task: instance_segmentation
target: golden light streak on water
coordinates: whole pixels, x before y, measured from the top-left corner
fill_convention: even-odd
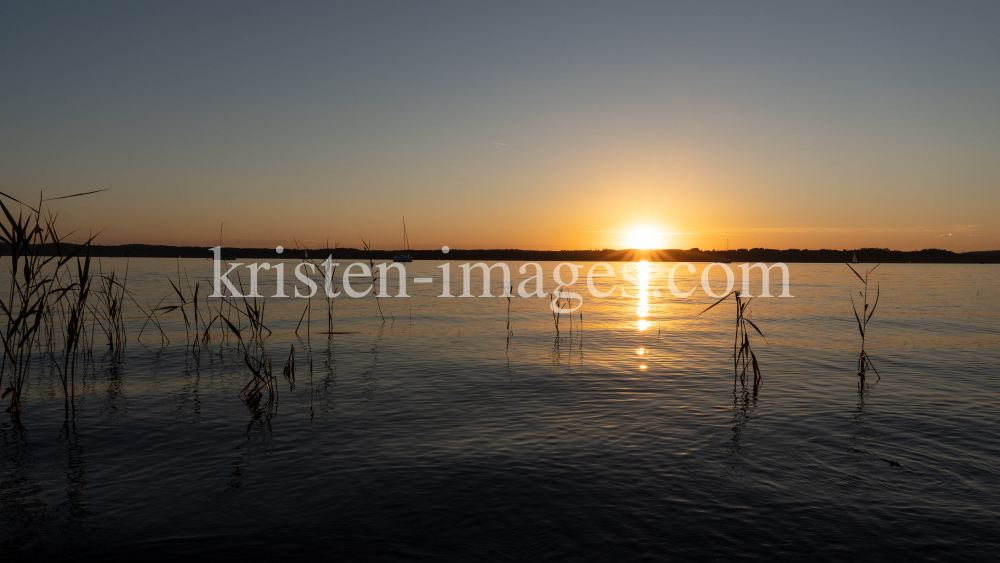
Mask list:
[[[648,262],[644,260],[639,262],[638,291],[638,300],[636,313],[639,318],[637,325],[639,330],[644,332],[651,324],[645,319],[649,314],[649,288],[650,266]]]

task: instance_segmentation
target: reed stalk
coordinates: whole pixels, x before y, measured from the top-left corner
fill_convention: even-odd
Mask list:
[[[102,268],[99,274],[96,292],[98,305],[91,309],[100,327],[108,341],[109,351],[114,354],[120,353],[127,342],[127,336],[124,319],[124,309],[126,293],[126,285],[128,277],[128,264],[124,277],[118,277],[116,270],[112,269],[109,274],[104,274]]]
[[[552,315],[557,339],[560,335],[559,323],[562,312],[562,310],[567,304],[561,300],[561,290],[563,286],[559,286],[553,293],[549,295],[550,299],[550,311]],[[553,299],[555,302],[553,305]]]
[[[858,359],[858,375],[861,379],[859,385],[863,383],[867,370],[870,369],[875,372],[879,381],[880,377],[865,349],[865,344],[867,333],[867,325],[875,311],[880,295],[880,286],[877,282],[875,300],[869,312],[869,276],[880,264],[868,270],[863,277],[850,263],[846,264],[864,285],[864,290],[859,292],[860,301],[863,307],[859,316],[857,305],[853,299],[853,294],[851,294],[852,306],[861,337],[861,350]]]
[[[50,351],[50,356],[59,371],[67,407],[71,398],[75,396],[75,370],[81,341],[86,342],[85,328],[87,305],[92,278],[89,271],[91,262],[90,249],[88,243],[86,257],[82,262],[78,256],[76,261],[77,271],[76,280],[59,289],[61,294],[57,300],[65,299],[67,303],[69,318],[67,322],[62,325],[63,349],[61,368],[54,353]]]
[[[3,213],[0,223],[0,242],[10,248],[9,281],[6,296],[0,300],[0,309],[6,321],[0,333],[4,348],[0,369],[0,399],[11,398],[7,410],[18,418],[23,409],[23,392],[36,349],[47,352],[60,373],[67,404],[72,391],[76,355],[83,332],[85,308],[90,286],[90,247],[93,237],[70,252],[65,251],[62,238],[56,229],[57,214],[43,209],[45,202],[87,195],[94,192],[85,192],[57,198],[45,199],[40,193],[37,208],[26,204],[7,194],[0,192],[0,209]],[[73,283],[71,274],[64,275],[64,266],[84,249],[88,250],[85,262],[78,261],[77,281]],[[63,340],[62,367],[56,358],[57,334]],[[20,205],[16,216],[3,197]],[[57,318],[60,326],[56,331]]]
[[[372,289],[382,321],[383,326],[386,321],[384,314],[381,308],[378,296],[378,290],[376,286],[379,278],[375,274],[376,269],[370,251],[371,249],[369,243],[362,238],[364,250],[369,261],[372,283]]]
[[[153,308],[153,312],[159,311],[163,313],[168,313],[177,310],[181,312],[184,323],[186,340],[191,344],[191,325],[185,308],[189,305],[193,305],[193,310],[195,341],[193,346],[196,346],[198,340],[197,311],[197,282],[195,289],[193,298],[189,300],[181,289],[184,285],[182,282],[180,263],[178,257],[177,268],[177,283],[166,276],[174,291],[178,298],[179,303],[175,305],[159,306]],[[190,284],[185,272],[185,279],[187,283],[188,290],[191,291]]]
[[[753,377],[753,391],[755,396],[762,381],[762,375],[757,358],[751,347],[748,326],[759,334],[767,343],[766,339],[755,323],[749,317],[749,304],[752,299],[744,299],[740,291],[735,290],[730,292],[701,312],[699,316],[718,305],[731,296],[734,298],[736,308],[735,321],[735,330],[733,356],[734,362],[734,381],[738,377],[742,385],[746,386],[747,380],[747,371],[751,370]]]

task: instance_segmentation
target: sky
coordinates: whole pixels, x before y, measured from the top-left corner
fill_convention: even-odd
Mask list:
[[[362,237],[376,248],[399,249],[403,216],[413,248],[588,249],[645,245],[670,248],[858,248],[1000,250],[1000,62],[1000,3],[918,2],[443,2],[3,2],[0,6],[0,191],[27,201],[110,187],[107,192],[49,203],[66,231],[100,232],[99,242],[214,246],[222,235],[225,246],[360,246]]]

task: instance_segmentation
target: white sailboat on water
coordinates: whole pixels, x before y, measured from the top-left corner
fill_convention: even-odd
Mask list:
[[[732,263],[732,260],[728,257],[729,247],[729,239],[727,239],[727,248],[725,257],[717,262],[718,263],[724,264],[728,264]]]
[[[405,217],[404,215],[402,226],[402,241],[404,250],[397,254],[393,258],[393,262],[412,262],[412,258],[410,255],[411,250],[409,244],[405,223]]]

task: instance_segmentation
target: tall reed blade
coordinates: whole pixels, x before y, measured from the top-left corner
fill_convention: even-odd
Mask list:
[[[865,345],[868,334],[867,325],[875,312],[880,296],[880,284],[876,285],[876,295],[874,303],[869,306],[869,276],[880,264],[870,269],[862,276],[849,262],[847,265],[863,285],[863,291],[859,291],[860,303],[862,307],[859,315],[858,304],[853,300],[853,295],[849,294],[851,299],[852,307],[861,338],[861,350],[858,357],[858,366],[859,386],[863,386],[866,374],[869,369],[875,372],[879,381],[879,375],[866,351]]]

